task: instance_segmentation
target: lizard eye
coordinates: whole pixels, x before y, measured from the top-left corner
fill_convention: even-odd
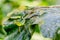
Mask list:
[[[8,19],[9,20],[11,21],[19,19],[22,17],[20,16],[13,16]]]

